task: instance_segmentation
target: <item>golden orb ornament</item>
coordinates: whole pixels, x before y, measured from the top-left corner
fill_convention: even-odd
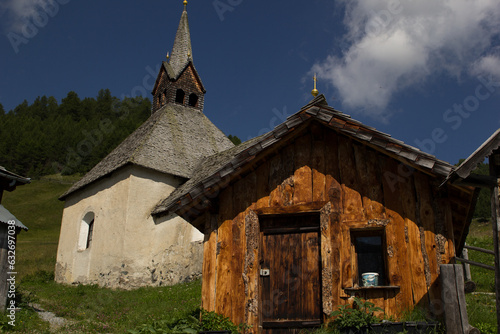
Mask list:
[[[314,88],[311,92],[311,93],[315,98],[319,93],[319,92],[316,87],[317,80],[316,73],[313,78],[314,82]]]

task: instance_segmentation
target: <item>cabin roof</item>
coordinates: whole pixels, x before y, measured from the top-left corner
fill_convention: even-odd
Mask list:
[[[28,229],[27,227],[12,214],[2,205],[0,203],[0,223],[6,224],[10,221],[14,220],[15,222],[15,226],[22,229],[27,231]]]
[[[230,148],[234,146],[230,140],[199,110],[181,105],[167,104],[151,115],[144,123],[66,192],[59,198],[62,200],[76,191],[108,175],[114,171],[128,164],[134,164],[164,173],[185,178],[191,177],[199,160],[204,157]]]
[[[21,176],[9,171],[5,168],[2,166],[0,166],[0,179],[3,179],[7,185],[6,191],[7,190],[11,191],[9,189],[18,185],[23,185],[31,182],[31,180],[32,179]]]
[[[494,151],[500,148],[500,127],[474,152],[465,160],[454,170],[449,174],[445,182],[450,182],[452,183],[458,180],[462,180],[466,179],[470,177],[472,172],[485,158],[490,156]],[[494,185],[494,180],[488,180],[488,178],[479,176],[472,178],[471,182],[475,182],[478,184],[486,184],[490,182]]]
[[[328,105],[324,96],[319,95],[280,125],[276,126],[272,131],[243,143],[238,146],[204,159],[197,165],[191,179],[177,189],[153,210],[152,215],[160,215],[170,212],[175,212],[179,213],[195,202],[203,200],[207,194],[224,187],[228,178],[238,173],[242,166],[252,161],[256,155],[279,142],[288,134],[292,132],[307,121],[315,120],[341,133],[359,141],[400,161],[435,176],[445,178],[454,169],[452,165],[418,149],[364,124],[333,108]]]

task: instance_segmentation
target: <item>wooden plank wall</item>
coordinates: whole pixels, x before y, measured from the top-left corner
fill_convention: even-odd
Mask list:
[[[246,323],[257,328],[259,324],[259,239],[258,214],[277,207],[283,212],[310,207],[314,202],[327,204],[321,211],[321,243],[323,298],[323,310],[327,315],[339,305],[351,302],[343,288],[353,287],[353,265],[350,248],[350,228],[384,228],[387,248],[387,275],[390,285],[400,286],[399,290],[381,291],[365,295],[378,306],[383,307],[388,315],[397,315],[416,304],[426,307],[441,295],[438,264],[447,263],[454,255],[451,209],[444,195],[438,198],[436,181],[424,173],[413,170],[393,159],[332,130],[313,123],[302,134],[267,156],[256,159],[257,163],[251,171],[222,191],[219,196],[219,209],[216,215],[207,215],[208,234],[205,239],[203,279],[203,307],[229,316],[236,323]],[[445,247],[438,247],[436,229],[438,218],[444,227],[438,229],[445,241]]]

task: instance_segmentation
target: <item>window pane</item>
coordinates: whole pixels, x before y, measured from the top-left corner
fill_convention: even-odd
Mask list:
[[[358,259],[358,270],[359,284],[362,285],[362,281],[361,278],[363,273],[372,272],[379,274],[379,285],[385,285],[385,275],[383,254],[382,241],[382,235],[372,236],[355,237],[355,247]]]

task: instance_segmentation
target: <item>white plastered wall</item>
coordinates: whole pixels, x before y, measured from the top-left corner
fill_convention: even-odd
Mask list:
[[[56,281],[68,283],[89,283],[112,287],[133,288],[148,285],[170,285],[201,276],[203,234],[179,217],[173,216],[155,223],[150,213],[157,203],[168,196],[179,184],[179,178],[136,166],[126,166],[110,176],[67,197],[63,214],[56,266]],[[87,213],[93,211],[95,216],[92,245],[88,249],[78,250],[79,239],[82,232],[82,220]]]

